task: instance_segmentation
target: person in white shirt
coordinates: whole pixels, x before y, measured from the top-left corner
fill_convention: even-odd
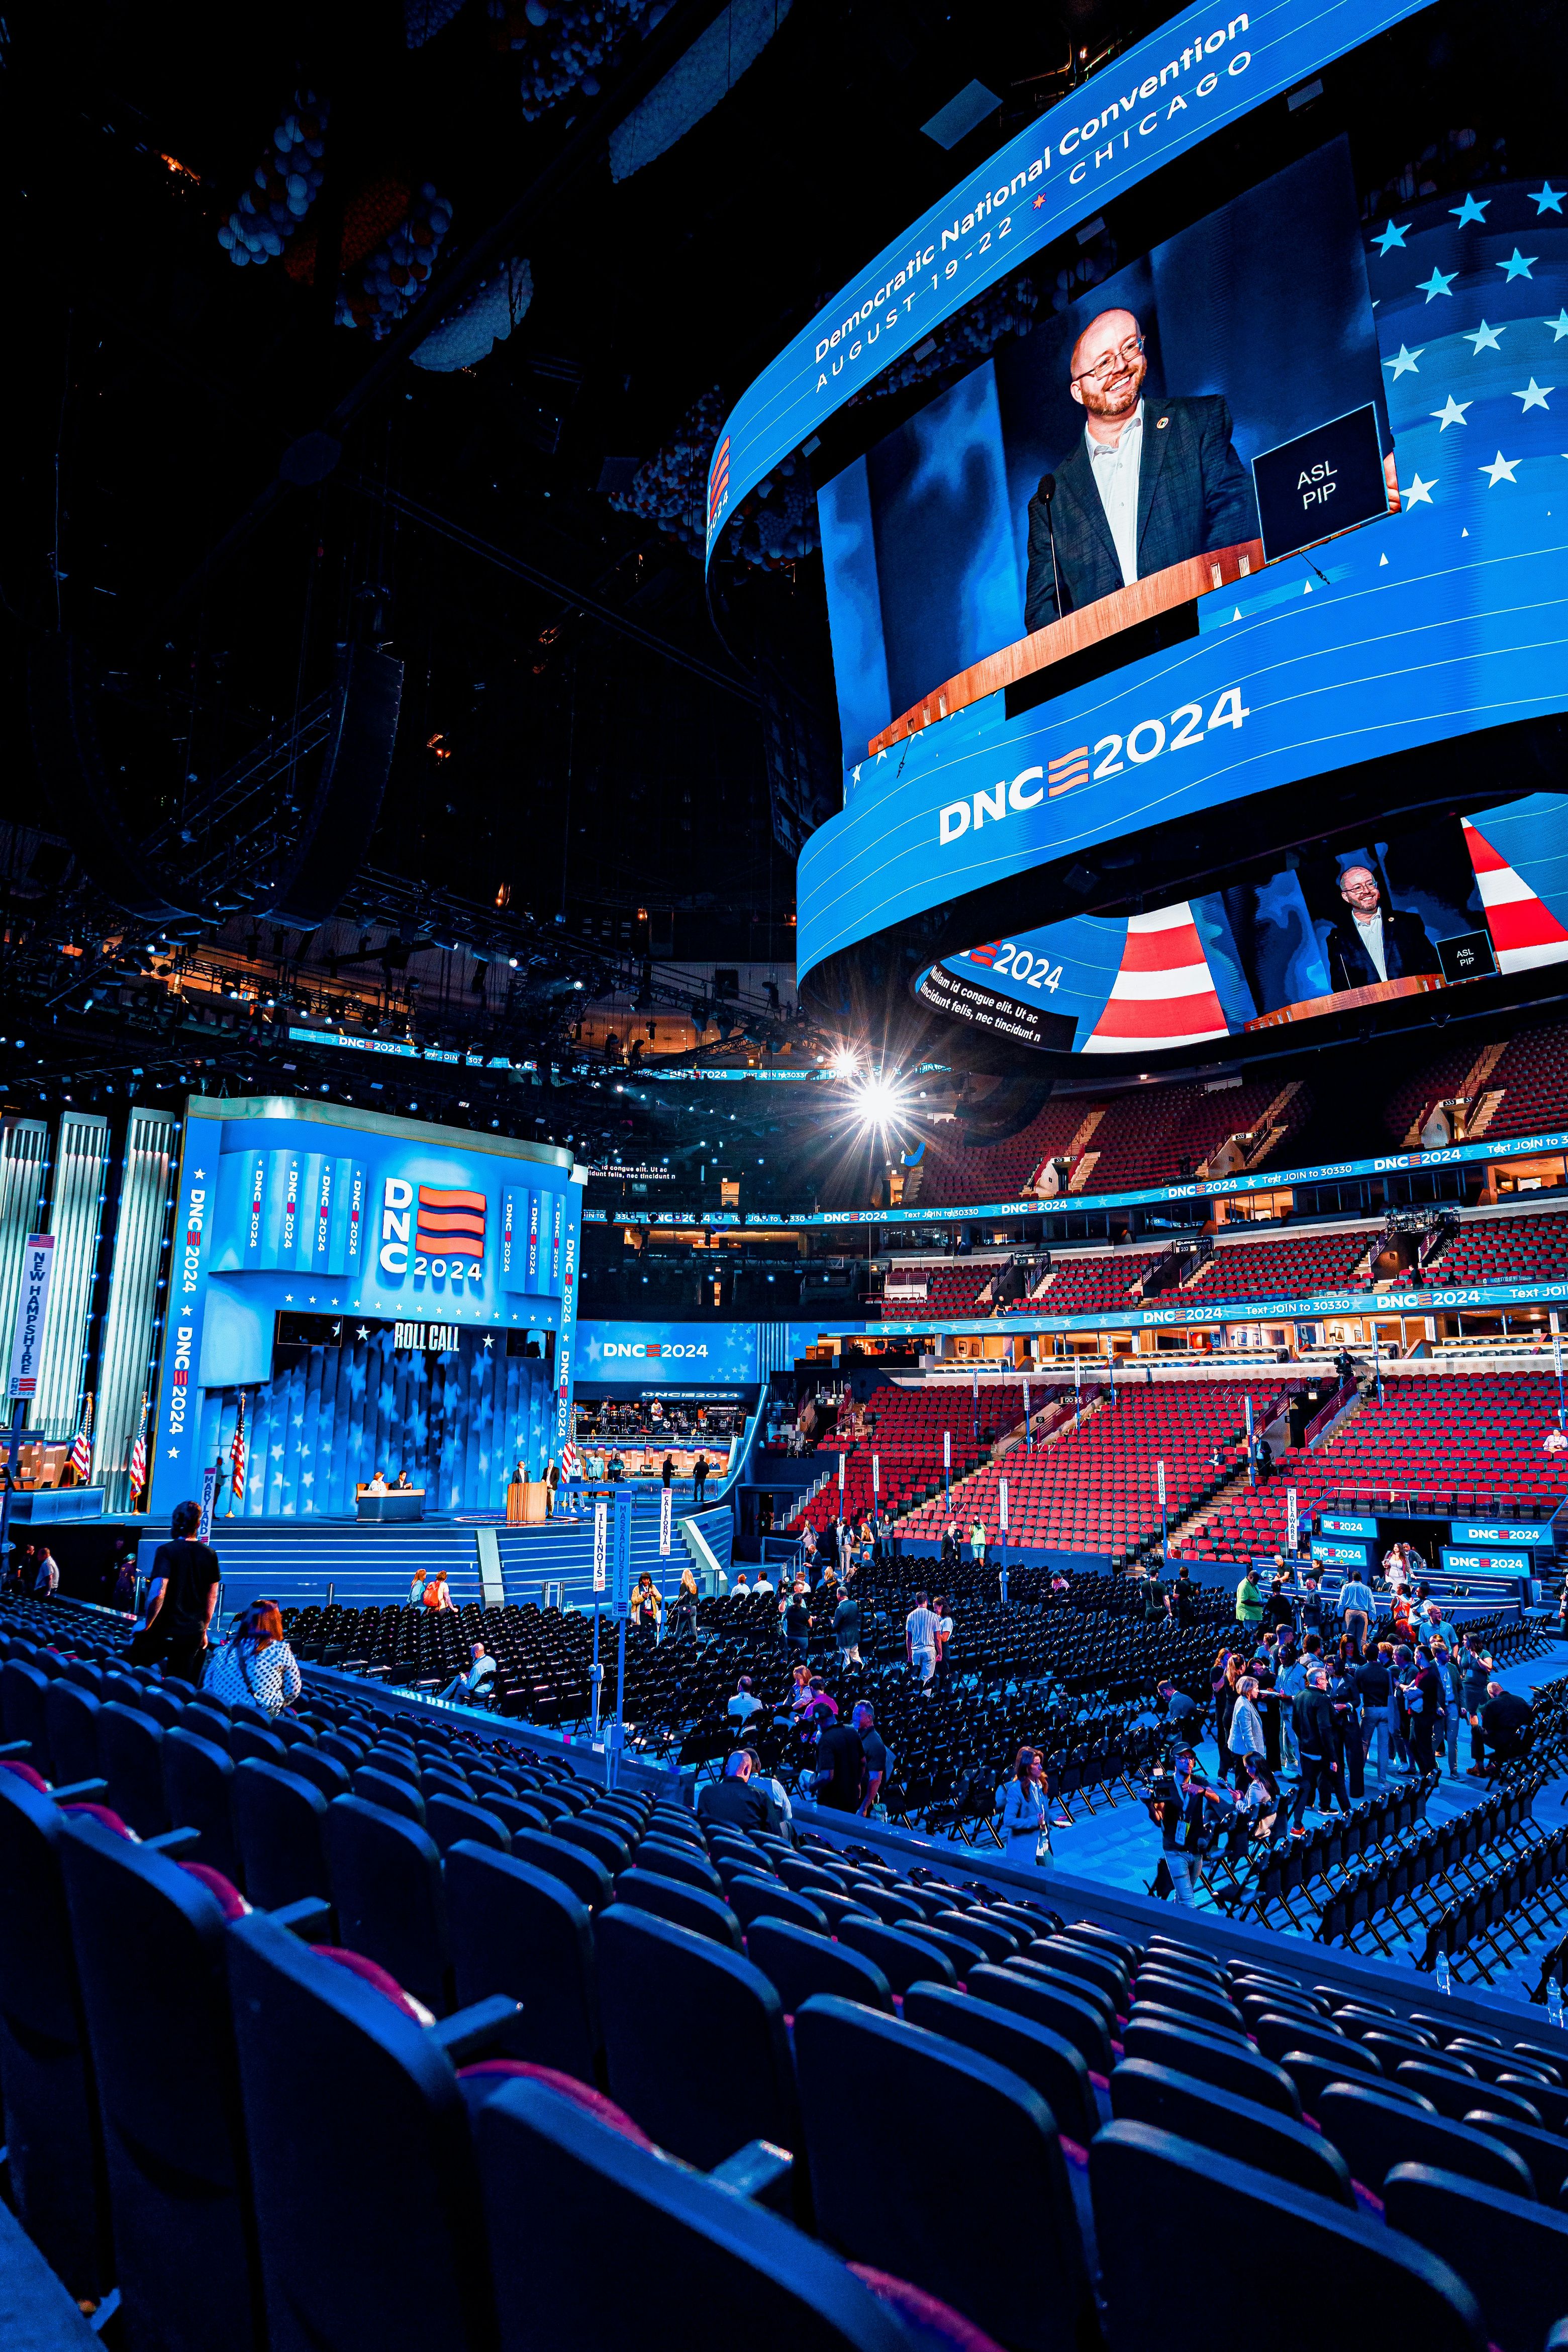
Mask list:
[[[1354,1640],[1358,1654],[1364,1644],[1374,1605],[1371,1589],[1358,1573],[1346,1578],[1341,1589],[1340,1604],[1345,1633]]]
[[[59,1575],[58,1567],[46,1543],[38,1562],[37,1570],[34,1584],[35,1597],[46,1599],[52,1598],[58,1590]]]
[[[1550,1455],[1568,1451],[1568,1437],[1560,1427],[1554,1427],[1548,1430],[1542,1441],[1542,1450]]]
[[[389,1492],[384,1472],[379,1466],[375,1471],[366,1489],[367,1493],[378,1496],[384,1495]]]
[[[916,1605],[906,1619],[906,1658],[923,1685],[930,1685],[935,1676],[940,1621],[930,1607],[928,1595],[921,1591],[916,1597]]]
[[[768,1576],[764,1566],[760,1572],[752,1588],[753,1593],[773,1595],[775,1589]]]
[[[736,1597],[750,1595],[751,1588],[745,1571],[742,1570],[737,1576],[732,1590]]]
[[[753,1696],[751,1677],[744,1675],[740,1678],[736,1691],[727,1703],[726,1714],[743,1724],[754,1714],[760,1711],[761,1704]]]

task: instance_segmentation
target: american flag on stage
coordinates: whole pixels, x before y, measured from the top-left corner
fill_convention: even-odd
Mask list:
[[[236,1499],[243,1499],[246,1487],[245,1396],[242,1391],[239,1396],[237,1416],[231,1448],[231,1493]]]
[[[146,1433],[148,1415],[148,1398],[144,1395],[142,1402],[139,1430],[132,1449],[129,1468],[129,1481],[133,1499],[139,1498],[147,1483]]]
[[[73,1445],[69,1458],[69,1465],[79,1483],[85,1485],[89,1481],[92,1463],[91,1432],[93,1412],[93,1398],[90,1392],[87,1396],[81,1427]]]
[[[486,1217],[486,1196],[482,1192],[430,1187],[422,1184],[418,1186],[416,1249],[420,1255],[479,1259],[483,1257]]]
[[[582,1475],[582,1461],[580,1453],[574,1443],[569,1442],[563,1448],[561,1462],[562,1474],[568,1478],[574,1478]]]

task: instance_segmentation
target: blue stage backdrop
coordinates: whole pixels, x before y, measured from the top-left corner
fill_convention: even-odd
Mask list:
[[[294,1349],[246,1396],[246,1493],[235,1499],[226,1474],[217,1507],[220,1516],[276,1517],[353,1515],[356,1483],[368,1482],[379,1466],[393,1479],[406,1465],[413,1484],[426,1486],[427,1511],[502,1507],[510,1468],[519,1461],[536,1477],[555,1447],[550,1369],[541,1357],[508,1356],[503,1337],[463,1330],[455,1347],[431,1355],[395,1344],[395,1330],[377,1329],[361,1341],[353,1324],[344,1343]],[[204,1391],[198,1464],[230,1463],[239,1391],[225,1389]]]
[[[521,1459],[532,1475],[560,1452],[569,1428],[582,1192],[568,1151],[289,1099],[194,1100],[187,1105],[170,1298],[159,1389],[150,1507],[156,1516],[199,1489],[203,1470],[222,1458],[226,1508],[233,1436],[243,1400],[246,1426],[246,1516],[352,1513],[355,1480],[406,1468],[431,1512],[499,1505],[511,1464]]]

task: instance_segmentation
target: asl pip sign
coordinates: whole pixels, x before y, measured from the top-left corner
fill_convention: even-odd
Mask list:
[[[1370,403],[1257,457],[1252,467],[1266,559],[1270,562],[1388,512],[1388,496],[1376,411]]]

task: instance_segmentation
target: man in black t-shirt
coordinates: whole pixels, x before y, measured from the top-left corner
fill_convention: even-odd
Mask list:
[[[853,1730],[859,1738],[865,1759],[865,1777],[858,1810],[868,1815],[880,1800],[889,1768],[889,1751],[875,1727],[874,1709],[868,1702],[860,1702],[853,1710],[851,1720]]]
[[[154,1557],[148,1594],[144,1633],[139,1637],[143,1658],[160,1657],[167,1672],[193,1682],[198,1681],[221,1575],[219,1559],[211,1546],[196,1538],[202,1507],[189,1500],[175,1507],[172,1519],[172,1541],[160,1547]]]
[[[866,1777],[866,1749],[858,1729],[845,1723],[830,1723],[820,1736],[816,1753],[816,1776],[812,1791],[816,1801],[831,1809],[852,1812],[858,1809]]]

